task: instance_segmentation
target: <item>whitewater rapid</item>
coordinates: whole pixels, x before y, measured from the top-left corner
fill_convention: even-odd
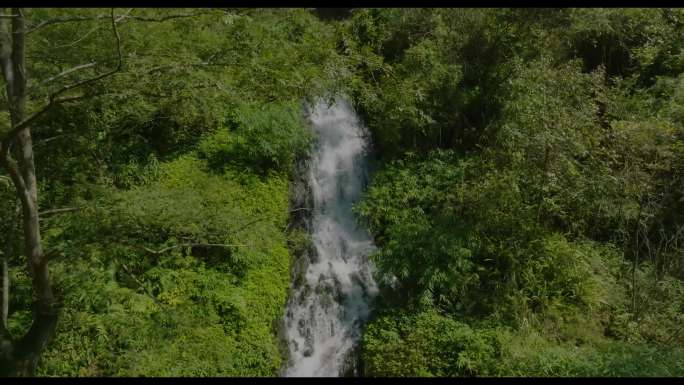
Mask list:
[[[285,313],[286,333],[290,355],[285,376],[338,376],[349,370],[351,352],[359,340],[363,323],[370,314],[373,299],[379,290],[372,276],[372,266],[367,257],[376,249],[370,234],[358,225],[351,206],[359,199],[367,180],[370,145],[367,132],[348,103],[340,98],[331,106],[321,100],[310,109],[309,117],[317,138],[309,170],[309,182],[313,200],[311,224],[314,252],[305,274],[304,283],[294,290]]]

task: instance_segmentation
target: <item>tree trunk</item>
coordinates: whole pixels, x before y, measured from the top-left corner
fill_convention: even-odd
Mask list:
[[[636,298],[637,294],[637,286],[636,271],[638,266],[639,260],[639,232],[640,220],[643,208],[643,203],[640,198],[639,205],[639,209],[638,214],[636,220],[634,231],[634,240],[635,244],[633,254],[632,277],[632,306],[633,320],[638,321],[637,304]]]
[[[0,322],[2,325],[3,330],[7,328],[7,324],[9,301],[9,278],[8,265],[7,261],[8,257],[6,254],[2,259],[2,296],[1,301],[2,301]]]
[[[13,210],[13,215],[10,220],[5,247],[3,251],[2,266],[2,294],[0,312],[1,310],[0,328],[3,328],[0,332],[0,340],[7,327],[7,322],[9,310],[9,289],[10,285],[9,274],[9,266],[8,262],[10,257],[14,254],[14,247],[16,228],[16,218],[19,213],[19,208],[15,207],[16,210]]]
[[[14,136],[2,141],[0,161],[11,177],[21,204],[24,251],[27,259],[27,268],[31,277],[36,303],[32,325],[27,334],[16,340],[12,339],[6,329],[2,328],[0,338],[3,353],[0,364],[0,375],[19,376],[33,376],[40,353],[52,338],[56,327],[57,316],[54,298],[50,282],[47,260],[42,249],[37,200],[37,186],[30,129],[27,125]],[[11,33],[4,21],[0,28],[0,34],[4,35],[0,41],[0,61],[5,79],[12,127],[16,127],[26,119],[25,21],[22,8],[12,8]],[[16,162],[12,158],[9,147],[14,141]]]

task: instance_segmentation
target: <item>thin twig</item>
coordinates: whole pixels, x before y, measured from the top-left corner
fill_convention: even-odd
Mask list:
[[[103,14],[89,17],[85,16],[79,16],[56,18],[45,20],[35,26],[30,28],[27,33],[31,33],[47,26],[64,23],[75,22],[83,22],[107,19],[109,16]],[[122,15],[115,21],[119,21],[127,19],[146,22],[162,22],[174,19],[192,17],[201,15],[210,14],[213,10],[209,11],[181,14],[169,15],[158,18],[137,16],[130,16],[129,14]],[[132,11],[130,8],[128,14]]]
[[[299,211],[308,211],[312,210],[311,208],[303,207],[299,208],[297,208],[289,211],[289,213],[291,213]]]
[[[88,95],[82,95],[67,97],[58,97],[62,94],[72,89],[100,80],[117,72],[122,68],[122,64],[121,39],[116,25],[116,21],[113,7],[111,13],[111,22],[116,42],[118,59],[117,66],[113,69],[95,77],[83,80],[64,86],[49,96],[49,102],[39,110],[28,118],[17,124],[3,137],[2,142],[4,147],[8,146],[12,138],[54,106],[58,104],[85,98]]]
[[[245,229],[249,226],[258,222],[263,221],[267,219],[269,219],[269,217],[264,216],[251,221],[245,224],[236,230],[235,230],[229,233],[232,234],[236,234]]]
[[[233,235],[238,233],[242,231],[248,227],[254,224],[268,219],[273,219],[268,216],[264,216],[257,218],[247,223],[235,230],[229,233],[229,234]],[[291,210],[287,212],[291,213],[304,210],[312,210],[309,208],[301,207],[303,208],[298,208]]]
[[[678,336],[681,331],[684,330],[684,324],[680,324],[683,325],[679,327],[675,332],[671,334],[667,341],[666,340],[665,344],[669,344],[674,338]]]
[[[74,135],[71,133],[64,133],[66,134],[61,134],[50,137],[45,139],[39,140],[34,141],[34,147],[41,146],[64,137],[67,136]]]
[[[66,103],[68,102],[82,99],[86,97],[86,95],[79,95],[75,96],[58,98],[54,99],[32,115],[15,126],[8,132],[2,140],[3,146],[8,148],[11,140],[17,134],[22,130],[27,127],[31,124],[56,104]]]
[[[54,18],[42,21],[37,25],[28,29],[27,34],[34,32],[44,27],[55,24],[71,22],[78,22],[98,20],[108,18],[108,16],[104,15],[99,15],[92,17],[84,17],[78,16],[68,17]]]
[[[130,271],[125,264],[121,263],[120,263],[125,273],[135,281],[138,285],[157,305],[162,306],[164,305],[150,292],[148,290],[144,284],[133,274]]]
[[[39,213],[39,217],[55,214],[67,212],[71,212],[81,210],[81,208],[79,207],[67,207],[65,208],[51,209]]]
[[[89,63],[79,65],[64,71],[58,74],[47,79],[39,84],[44,85],[55,80],[82,69],[84,69],[89,68],[94,66],[98,63],[94,61]]]
[[[181,244],[167,247],[159,250],[154,250],[143,246],[139,246],[146,251],[153,254],[161,254],[167,251],[178,248],[187,247],[222,247],[226,248],[237,247],[245,247],[248,245],[240,244],[219,244],[197,243],[184,243],[186,244]]]

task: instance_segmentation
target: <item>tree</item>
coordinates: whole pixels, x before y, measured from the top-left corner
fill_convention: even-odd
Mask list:
[[[24,9],[13,8],[10,13],[3,12],[0,16],[0,64],[6,91],[5,106],[10,118],[10,130],[3,130],[0,142],[0,164],[10,177],[21,206],[21,221],[23,232],[23,245],[36,302],[33,321],[29,331],[17,339],[11,336],[4,322],[0,322],[0,373],[7,375],[33,375],[40,353],[52,338],[56,329],[58,308],[50,281],[48,262],[42,246],[39,220],[38,191],[30,126],[41,116],[56,105],[86,98],[87,94],[70,94],[70,91],[112,75],[121,69],[122,59],[119,33],[113,8],[110,16],[112,29],[117,43],[118,62],[115,68],[95,76],[66,85],[49,95],[46,103],[31,112],[28,108],[29,96],[27,92],[26,41],[28,31]],[[88,63],[65,70],[58,77],[96,65]],[[8,275],[3,273],[3,310],[7,299]]]

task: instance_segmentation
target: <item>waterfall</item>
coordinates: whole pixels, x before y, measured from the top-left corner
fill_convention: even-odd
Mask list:
[[[331,106],[320,100],[311,110],[309,116],[317,137],[317,141],[309,172],[309,182],[313,200],[313,210],[311,218],[311,232],[314,251],[302,284],[294,289],[285,313],[286,333],[290,358],[285,375],[290,376],[337,376],[342,375],[350,354],[360,338],[362,325],[371,311],[371,303],[378,290],[372,276],[372,268],[367,256],[376,248],[368,232],[358,226],[351,207],[359,198],[367,180],[369,143],[367,133],[347,101],[339,99]]]

